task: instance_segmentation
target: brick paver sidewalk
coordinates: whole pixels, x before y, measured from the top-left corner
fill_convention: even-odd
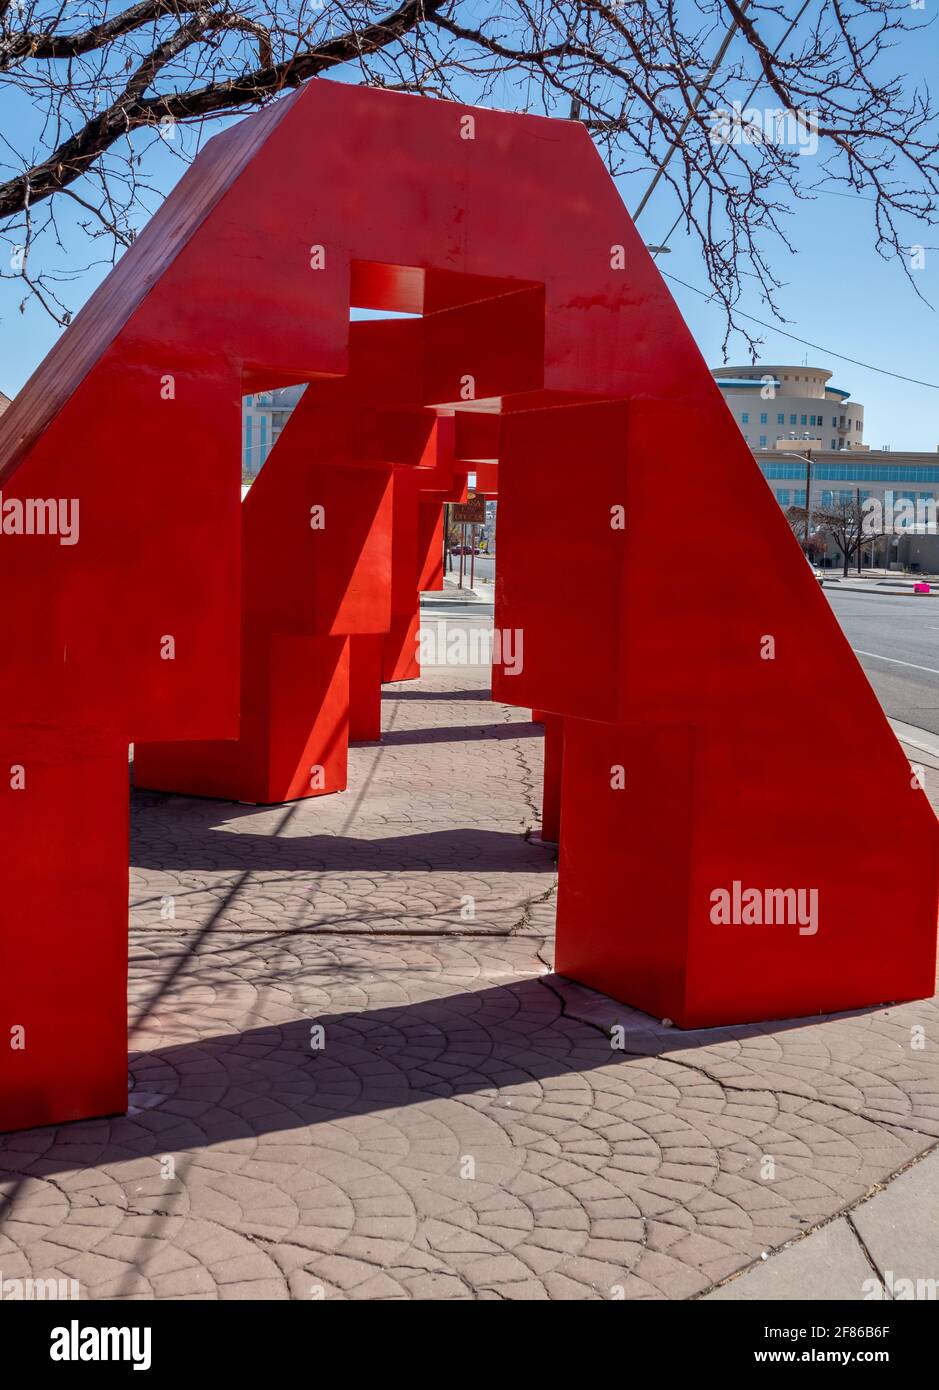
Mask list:
[[[134,795],[131,912],[131,1114],[0,1138],[0,1274],[78,1279],[83,1297],[676,1298],[698,1296],[787,1242],[826,1223],[939,1141],[939,1057],[911,1046],[914,1024],[936,1037],[936,1001],[818,1020],[683,1034],[549,974],[555,868],[551,850],[532,838],[538,823],[542,740],[523,712],[489,704],[482,669],[440,671],[386,690],[385,742],[352,749],[349,792],[271,810],[143,793]],[[610,1024],[626,1025],[626,1051],[610,1048]]]

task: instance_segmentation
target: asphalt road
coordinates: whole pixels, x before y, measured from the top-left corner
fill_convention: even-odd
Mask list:
[[[491,582],[494,576],[495,562],[494,557],[483,555],[475,555],[475,562],[472,557],[468,555],[463,557],[464,563],[464,583],[469,584],[470,564],[474,563],[474,582],[482,577]],[[453,568],[451,573],[454,580],[458,576],[460,558],[457,554],[452,558]]]
[[[888,716],[939,734],[939,599],[928,597],[892,597],[854,592],[842,592],[826,586],[824,592]],[[830,698],[837,703],[838,691],[830,691]]]
[[[823,590],[888,716],[939,735],[939,598],[899,596],[843,591],[827,584]],[[484,575],[491,580],[494,570],[494,559],[477,555],[475,571],[477,579]],[[469,580],[469,556],[466,557],[466,584]],[[457,573],[458,557],[454,557],[454,579]]]

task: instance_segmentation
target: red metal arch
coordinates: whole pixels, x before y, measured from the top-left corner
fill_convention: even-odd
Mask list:
[[[823,1011],[927,994],[934,987],[937,869],[935,821],[860,670],[583,127],[318,81],[216,137],[0,421],[0,577],[8,621],[0,656],[0,770],[0,823],[7,860],[0,931],[0,1129],[119,1111],[126,1103],[127,743],[140,744],[139,771],[153,782],[260,800],[317,793],[342,784],[349,713],[362,733],[374,729],[377,680],[411,675],[417,586],[432,584],[440,499],[461,496],[470,466],[500,499],[496,625],[524,634],[523,670],[494,669],[494,695],[553,716],[547,807],[560,818],[558,970],[687,1026]],[[312,385],[242,511],[238,496],[241,393],[303,379]],[[767,927],[737,909],[743,893],[816,892],[816,932],[796,919]],[[660,564],[661,535],[684,561],[710,528],[735,530],[738,569]],[[17,533],[17,520],[40,503],[78,504],[79,537]],[[541,537],[564,528],[567,563],[564,587],[546,589],[540,569]],[[350,303],[422,313],[417,322],[349,326]],[[837,812],[807,792],[808,771],[837,760]],[[713,895],[726,889],[742,920],[713,921]],[[337,524],[316,535],[308,520],[320,498]],[[312,765],[324,766],[324,785],[302,780]],[[862,809],[876,786],[876,824]]]

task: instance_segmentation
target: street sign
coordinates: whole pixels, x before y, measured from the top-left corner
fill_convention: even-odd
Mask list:
[[[486,499],[482,496],[475,496],[464,503],[453,504],[451,508],[451,519],[458,524],[484,524],[486,519]]]

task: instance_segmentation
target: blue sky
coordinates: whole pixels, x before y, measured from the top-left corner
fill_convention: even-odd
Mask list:
[[[869,204],[832,195],[819,195],[817,201],[800,206],[793,218],[791,238],[798,254],[780,256],[778,274],[787,284],[776,300],[787,321],[782,328],[829,351],[808,348],[772,331],[749,325],[764,341],[759,360],[770,363],[803,363],[832,369],[832,383],[849,391],[865,409],[865,442],[872,447],[933,451],[939,448],[939,391],[909,384],[838,359],[833,352],[904,375],[939,384],[939,249],[927,254],[924,268],[916,273],[921,292],[936,308],[930,308],[918,299],[898,266],[886,264],[873,250]],[[708,363],[720,365],[724,322],[718,307],[669,280],[668,285]],[[672,253],[657,260],[660,269],[706,290],[700,257],[688,239],[677,234],[671,241]],[[670,228],[674,217],[663,216],[651,203],[639,223],[647,242],[653,243]],[[755,294],[741,302],[745,311],[768,323],[773,317]],[[750,361],[740,340],[730,362]]]
[[[836,359],[835,352],[905,375],[939,384],[939,229],[918,239],[937,248],[926,252],[926,265],[916,273],[921,292],[935,309],[917,299],[898,266],[884,263],[873,250],[872,203],[861,199],[820,192],[812,202],[795,203],[788,225],[796,255],[777,245],[772,266],[785,284],[778,297],[788,331],[821,346],[808,349],[771,330],[753,329],[766,339],[759,358],[766,362],[792,362],[832,368],[835,382],[865,406],[865,440],[870,446],[935,451],[939,445],[939,390],[913,385]],[[20,388],[61,332],[33,299],[21,314],[22,286],[3,280],[0,284],[0,389],[12,395]],[[720,365],[724,320],[719,306],[669,280],[669,286],[708,363]],[[939,25],[933,25],[895,49],[891,66],[920,82],[939,70]],[[670,239],[671,254],[658,258],[659,268],[703,290],[708,290],[699,251],[680,229]],[[673,223],[678,209],[664,181],[660,183],[638,224],[647,242],[658,243]],[[182,173],[182,165],[158,142],[148,151],[146,173],[165,192]],[[101,269],[82,275],[67,291],[68,302],[77,309],[103,276]],[[646,173],[618,181],[627,208],[635,209],[649,179]],[[769,323],[773,316],[754,291],[743,299],[740,308]],[[85,251],[74,228],[65,235],[67,258]],[[749,361],[745,345],[739,339],[729,348],[731,362]],[[10,97],[0,98],[0,123],[8,128]],[[510,105],[510,93],[500,93],[499,105]],[[6,237],[0,255],[9,256]],[[206,137],[220,126],[205,126]],[[924,26],[931,17],[929,8],[923,14]]]

